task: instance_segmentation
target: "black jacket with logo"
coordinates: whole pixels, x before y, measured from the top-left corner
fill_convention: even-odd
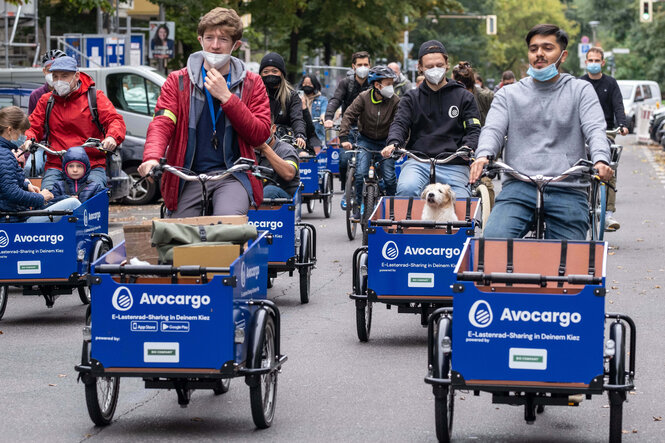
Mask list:
[[[468,91],[460,84],[447,78],[447,84],[437,91],[432,91],[424,81],[417,89],[406,92],[400,99],[395,117],[390,128],[386,144],[391,144],[411,150],[418,151],[433,157],[444,152],[453,153],[462,146],[467,146],[476,150],[481,129],[479,112],[473,94]],[[462,160],[455,160],[450,164],[467,164]]]

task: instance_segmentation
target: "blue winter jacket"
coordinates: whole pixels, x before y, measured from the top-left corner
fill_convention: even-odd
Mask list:
[[[6,212],[23,211],[31,209],[40,209],[44,206],[45,202],[44,198],[41,194],[28,191],[26,178],[23,170],[19,165],[13,151],[15,145],[5,138],[0,137],[0,212]],[[3,217],[1,221],[21,221],[21,218],[13,217],[7,219]]]
[[[91,169],[90,161],[83,147],[77,146],[68,149],[62,158],[62,165],[64,180],[56,182],[53,187],[52,192],[56,201],[72,196],[77,198],[82,203],[99,193],[107,191],[101,185],[90,180],[89,176]],[[85,173],[80,179],[76,180],[69,177],[66,172],[68,162],[78,162],[83,164],[85,168]]]

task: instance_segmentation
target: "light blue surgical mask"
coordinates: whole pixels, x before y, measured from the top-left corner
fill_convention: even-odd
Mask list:
[[[26,135],[23,134],[22,136],[21,134],[17,140],[11,140],[11,144],[12,143],[18,148],[22,146],[25,142],[27,139]]]
[[[558,59],[553,63],[541,69],[537,69],[530,65],[527,71],[527,75],[531,76],[535,80],[542,82],[545,82],[555,77],[559,72],[557,66],[557,64],[560,60],[563,54],[563,50]]]
[[[588,63],[586,67],[587,71],[591,74],[597,74],[601,72],[601,63]]]

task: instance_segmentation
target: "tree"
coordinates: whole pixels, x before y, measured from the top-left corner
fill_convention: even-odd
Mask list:
[[[490,64],[500,71],[511,69],[519,78],[520,73],[525,74],[528,64],[526,43],[524,39],[531,28],[540,23],[549,23],[558,25],[568,33],[570,43],[568,61],[564,64],[565,68],[573,67],[578,63],[573,43],[579,32],[579,25],[565,16],[566,6],[559,0],[541,0],[537,2],[525,2],[521,0],[495,0],[496,14],[498,18],[498,32],[496,37],[489,40],[488,57]]]

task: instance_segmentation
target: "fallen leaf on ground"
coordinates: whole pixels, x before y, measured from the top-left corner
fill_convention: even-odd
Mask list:
[[[653,416],[653,420],[656,421],[662,421],[662,416],[657,416],[659,417]]]
[[[615,290],[620,288],[617,286],[611,286],[611,289]]]
[[[198,417],[194,417],[190,420],[196,422],[203,422],[203,419],[202,419]]]
[[[637,394],[636,391],[629,391],[629,394],[632,395],[636,395]]]
[[[611,255],[615,255],[615,252],[608,252],[608,255],[613,256]]]
[[[50,383],[49,382],[48,386],[53,387],[58,386],[56,384]]]
[[[58,377],[61,378],[67,377],[67,375],[65,374],[58,374]]]
[[[609,405],[603,405],[602,408],[608,408],[611,406]]]

